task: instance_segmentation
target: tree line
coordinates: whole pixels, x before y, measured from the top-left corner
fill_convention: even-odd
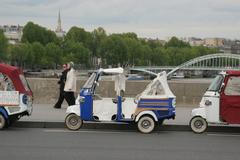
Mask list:
[[[0,31],[0,60],[5,61],[23,68],[55,68],[64,63],[65,62],[72,61],[82,67],[89,68],[94,68],[97,57],[100,58],[102,67],[123,65],[138,66],[167,66],[165,65],[175,66],[193,58],[204,55],[218,52],[218,49],[209,48],[202,46],[191,46],[187,43],[182,41],[175,37],[172,37],[169,41],[164,44],[157,39],[148,39],[140,38],[134,33],[110,34],[109,36],[104,29],[100,27],[90,32],[75,26],[70,29],[63,38],[57,37],[55,33],[39,25],[29,21],[24,27],[21,43],[15,44],[8,44],[8,42],[2,31]]]

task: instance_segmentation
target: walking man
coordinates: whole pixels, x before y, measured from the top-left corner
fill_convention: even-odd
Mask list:
[[[73,67],[74,67],[74,63],[73,62],[69,62],[71,63],[68,63],[68,69],[69,71],[67,73],[66,82],[64,88],[64,95],[67,102],[69,106],[74,105],[75,103],[75,99],[74,92],[76,92],[76,78],[75,71]]]
[[[60,77],[60,81],[59,79],[58,83],[60,86],[60,90],[59,97],[57,102],[54,106],[54,108],[59,108],[57,109],[61,108],[61,106],[64,100],[64,88],[66,80],[67,72],[68,72],[67,65],[68,64],[63,64],[63,69],[62,73]]]

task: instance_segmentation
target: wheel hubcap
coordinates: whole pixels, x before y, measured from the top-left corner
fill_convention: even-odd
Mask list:
[[[76,117],[71,117],[69,122],[70,122],[71,125],[74,126],[78,124],[78,121]]]
[[[145,129],[148,129],[151,125],[151,124],[148,120],[144,120],[141,125],[143,125],[141,126]]]
[[[199,129],[202,128],[203,124],[203,122],[199,120],[197,120],[194,124],[195,127]]]

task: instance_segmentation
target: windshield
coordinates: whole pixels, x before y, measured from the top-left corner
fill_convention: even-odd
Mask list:
[[[221,75],[216,76],[215,78],[210,85],[208,89],[208,91],[215,91],[215,92],[219,90],[220,88],[224,77]]]
[[[85,83],[83,86],[83,88],[91,88],[92,87],[95,80],[97,74],[96,73],[92,73],[92,74],[89,78]]]

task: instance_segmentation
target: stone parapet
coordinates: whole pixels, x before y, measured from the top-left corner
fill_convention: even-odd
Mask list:
[[[210,81],[204,82],[206,81],[200,82],[202,81],[196,82],[198,81],[188,82],[190,81],[185,82],[184,80],[179,80],[177,81],[169,81],[169,85],[173,93],[176,95],[177,99],[177,104],[181,104],[192,105],[198,105],[200,101],[202,96],[206,90],[209,85]],[[59,94],[59,86],[57,83],[58,79],[54,79],[50,78],[49,79],[43,78],[28,78],[28,81],[31,88],[34,94],[34,103],[39,104],[52,104],[56,102]],[[127,81],[126,85],[126,89],[125,96],[128,97],[134,97],[138,94],[142,92],[149,83],[151,81]],[[114,82],[109,80],[110,81],[106,80],[105,81],[101,81],[99,87],[96,92],[96,93],[101,95],[103,97],[114,97],[115,95],[114,86]],[[77,83],[77,87],[80,91],[81,86],[83,85],[85,81],[83,80],[78,80]],[[76,95],[78,94],[77,92]]]

